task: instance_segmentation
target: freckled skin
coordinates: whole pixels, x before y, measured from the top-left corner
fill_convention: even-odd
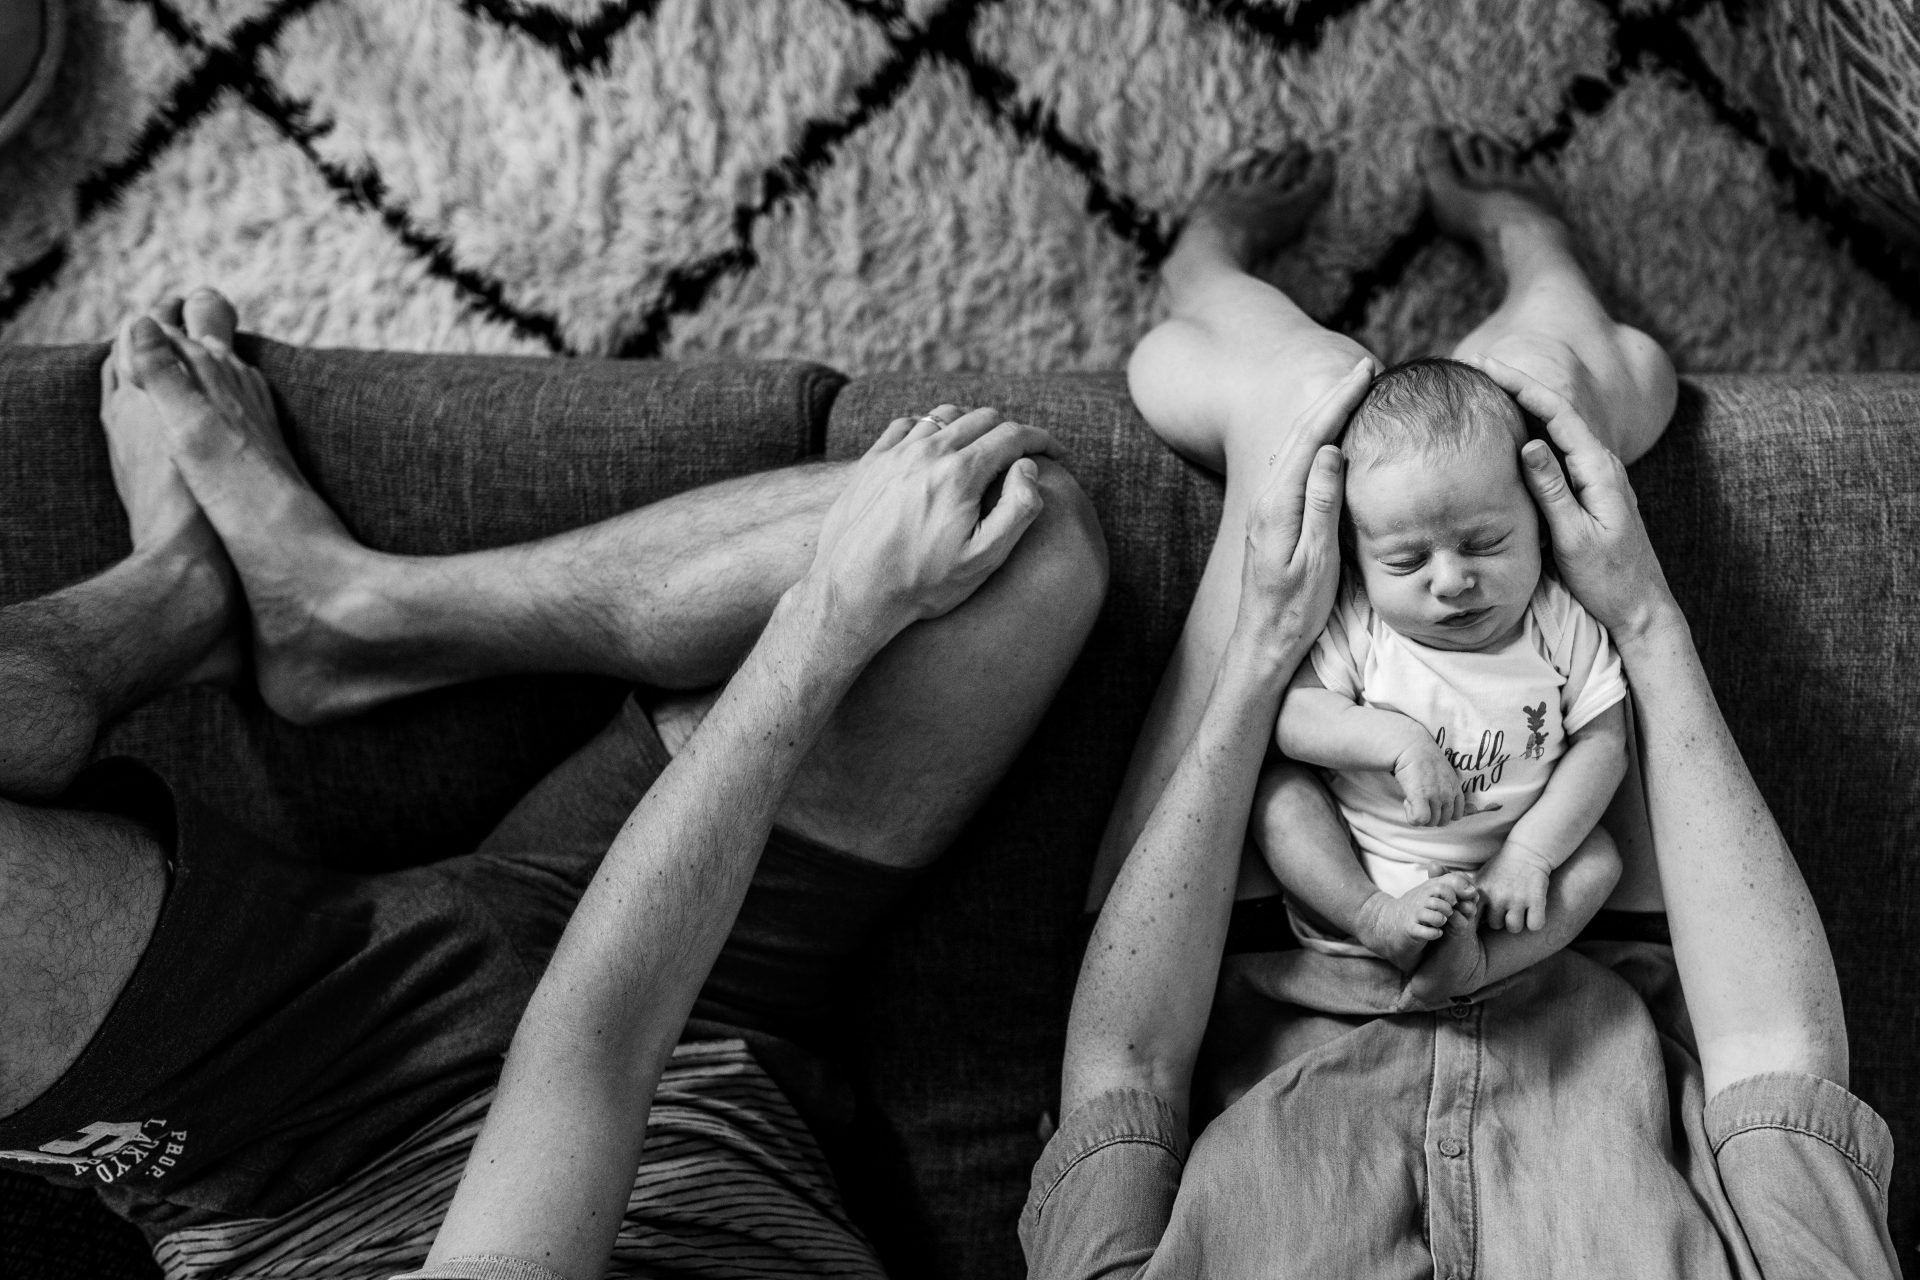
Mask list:
[[[1495,648],[1517,634],[1543,567],[1539,516],[1520,476],[1517,446],[1501,441],[1486,441],[1462,452],[1388,459],[1350,471],[1345,498],[1355,526],[1355,562],[1372,607],[1397,633],[1430,647],[1460,651]]]

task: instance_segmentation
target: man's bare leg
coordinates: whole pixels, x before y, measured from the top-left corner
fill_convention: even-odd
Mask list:
[[[202,292],[125,331],[103,376],[103,414],[136,544],[129,561],[57,596],[0,611],[0,701],[16,726],[0,790],[38,798],[59,792],[86,760],[100,724],[180,682],[230,678],[237,670],[235,571],[154,431],[187,411],[207,436],[271,405],[224,356],[234,325],[225,300]],[[1105,584],[1104,548],[1088,500],[1056,464],[1041,462],[1046,508],[1006,567],[961,610],[909,630],[877,661],[846,703],[793,793],[791,829],[898,866],[936,857],[1016,755],[1091,627]],[[439,563],[412,562],[429,590],[405,597],[423,620],[469,646],[455,655],[482,670],[602,670],[642,680],[675,674],[686,683],[725,675],[810,554],[819,513],[837,492],[838,467],[812,467],[723,486],[564,539]],[[0,1115],[16,1110],[57,1079],[100,1025],[145,948],[164,896],[164,856],[152,834],[125,820],[0,802],[0,981],[11,994],[0,1016]],[[282,536],[297,553],[302,526],[331,518],[272,440],[200,440],[190,463],[225,517],[256,522],[237,542],[245,555]],[[353,705],[371,705],[414,688],[432,648],[399,632],[400,678],[382,678],[378,651],[362,654],[369,680],[325,662],[300,665],[309,635],[296,626],[275,642],[324,708],[340,708],[329,682],[348,685]],[[150,396],[169,335],[226,371],[204,371],[215,391]],[[297,556],[253,559],[251,587],[298,597],[307,587]],[[643,619],[638,638],[617,625],[656,604],[668,615]],[[498,621],[529,620],[534,631],[487,625],[489,607]],[[244,486],[283,466],[252,502]],[[358,550],[320,530],[321,551]],[[434,685],[462,678],[456,671],[427,668]]]
[[[1245,536],[1245,513],[1275,449],[1302,411],[1370,355],[1359,343],[1318,325],[1279,290],[1251,275],[1297,235],[1331,185],[1330,158],[1294,148],[1210,180],[1161,272],[1170,314],[1136,346],[1127,370],[1133,399],[1155,432],[1186,457],[1227,474],[1222,521],[1182,634],[1152,704],[1101,844],[1089,892],[1088,909],[1097,909],[1140,832],[1199,718],[1237,609]]]
[[[171,465],[142,399],[110,364],[102,373],[102,414],[115,480],[128,515],[133,552],[101,575],[47,597],[0,609],[0,724],[0,864],[0,1075],[0,1114],[12,1113],[59,1077],[96,1031],[153,933],[165,887],[164,853],[153,833],[122,817],[54,810],[22,801],[45,801],[65,789],[88,760],[101,725],[164,690],[186,682],[229,680],[240,666],[234,637],[236,580],[215,536]],[[184,322],[177,303],[160,314],[171,324]]]
[[[763,626],[773,601],[810,560],[818,520],[837,491],[839,468],[819,465],[739,478],[671,498],[602,523],[523,546],[445,557],[403,557],[358,545],[300,474],[280,434],[264,377],[231,353],[234,311],[220,295],[203,289],[187,302],[205,320],[194,341],[143,323],[122,330],[114,355],[125,376],[143,384],[168,431],[173,459],[239,570],[252,619],[254,659],[262,694],[276,713],[301,724],[338,718],[426,689],[507,672],[562,671],[614,675],[659,687],[697,688],[723,679]],[[191,374],[174,358],[176,346],[186,354]]]
[[[491,674],[521,671],[588,671],[658,687],[692,689],[719,684],[756,637],[778,597],[810,563],[820,517],[839,491],[842,468],[823,464],[722,482],[583,529],[520,547],[438,558],[392,557],[358,546],[300,475],[279,435],[260,376],[231,355],[233,313],[219,296],[203,291],[188,302],[211,318],[194,341],[147,324],[127,329],[116,349],[168,419],[173,458],[239,571],[254,618],[255,659],[264,695],[280,714],[304,721],[345,714],[415,691]],[[873,663],[847,699],[795,784],[781,825],[842,849],[908,865],[928,861],[948,843],[1028,737],[1092,625],[1105,589],[1105,551],[1090,504],[1062,467],[1041,458],[1039,480],[1047,506],[1001,571],[954,613],[908,630]],[[670,704],[660,716],[670,745],[687,734],[706,703],[696,697]]]

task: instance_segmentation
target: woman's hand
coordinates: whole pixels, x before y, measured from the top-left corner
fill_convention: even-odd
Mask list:
[[[1532,441],[1522,448],[1523,473],[1551,533],[1556,561],[1564,580],[1583,606],[1620,639],[1644,634],[1660,614],[1676,607],[1649,540],[1623,463],[1601,443],[1579,413],[1566,398],[1510,365],[1488,356],[1471,361],[1545,424],[1546,430],[1568,459],[1565,474],[1544,442]]]
[[[824,516],[810,579],[823,586],[841,622],[880,644],[910,623],[944,614],[969,597],[1005,561],[1043,506],[1034,456],[1058,452],[1052,436],[1041,428],[1004,420],[990,407],[963,413],[956,406],[944,405],[919,418],[894,419],[853,469],[847,487]],[[1003,482],[993,509],[982,515],[982,500],[995,482]]]
[[[1333,443],[1370,385],[1373,365],[1364,359],[1300,415],[1289,432],[1286,444],[1273,456],[1266,479],[1250,505],[1237,635],[1269,655],[1289,654],[1296,660],[1301,648],[1325,627],[1338,581],[1339,558],[1337,532],[1343,494],[1343,456]]]

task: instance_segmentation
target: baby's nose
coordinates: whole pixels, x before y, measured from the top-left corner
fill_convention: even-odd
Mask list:
[[[1433,565],[1431,588],[1434,595],[1443,599],[1451,598],[1471,589],[1474,584],[1474,576],[1464,565],[1448,560],[1439,560]]]

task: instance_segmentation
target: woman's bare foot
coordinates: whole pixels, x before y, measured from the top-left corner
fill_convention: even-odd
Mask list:
[[[1264,277],[1281,251],[1298,239],[1311,215],[1327,198],[1335,172],[1332,157],[1295,143],[1272,152],[1260,153],[1244,163],[1216,171],[1205,181],[1168,260],[1168,272],[1177,271],[1181,257],[1223,260],[1234,269]]]
[[[210,637],[205,653],[182,677],[182,683],[228,684],[238,678],[245,665],[245,648],[238,625],[242,605],[234,569],[220,542],[171,460],[161,415],[153,400],[131,381],[131,350],[124,331],[101,367],[101,417],[115,487],[127,515],[134,559],[143,559],[176,584],[172,597],[189,629]],[[155,309],[151,318],[177,328],[183,323],[181,301],[172,299]]]
[[[1571,236],[1547,188],[1527,170],[1512,145],[1478,134],[1458,135],[1436,129],[1423,136],[1419,160],[1427,191],[1428,206],[1443,232],[1476,243],[1489,264],[1504,272],[1513,237],[1544,237],[1562,247]]]
[[[1486,984],[1487,959],[1479,928],[1480,901],[1474,898],[1463,900],[1445,924],[1440,940],[1428,947],[1422,960],[1407,984],[1406,995],[1412,1000],[1424,1005],[1469,995]]]
[[[1362,904],[1355,921],[1354,938],[1375,954],[1387,960],[1405,973],[1413,971],[1429,944],[1443,938],[1444,927],[1456,913],[1461,903],[1473,899],[1478,892],[1469,877],[1455,871],[1423,881],[1397,898],[1384,892],[1376,892]]]
[[[225,298],[210,290],[199,290],[179,306],[180,325],[169,323],[167,314],[139,319],[124,329],[115,348],[121,383],[139,391],[179,476],[237,572],[252,619],[254,661],[261,695],[276,713],[299,724],[338,718],[408,691],[368,671],[374,633],[384,620],[378,584],[389,559],[359,545],[302,476],[279,431],[271,391],[262,375],[232,353],[235,314]],[[178,519],[179,495],[170,491],[142,503],[166,519]]]

